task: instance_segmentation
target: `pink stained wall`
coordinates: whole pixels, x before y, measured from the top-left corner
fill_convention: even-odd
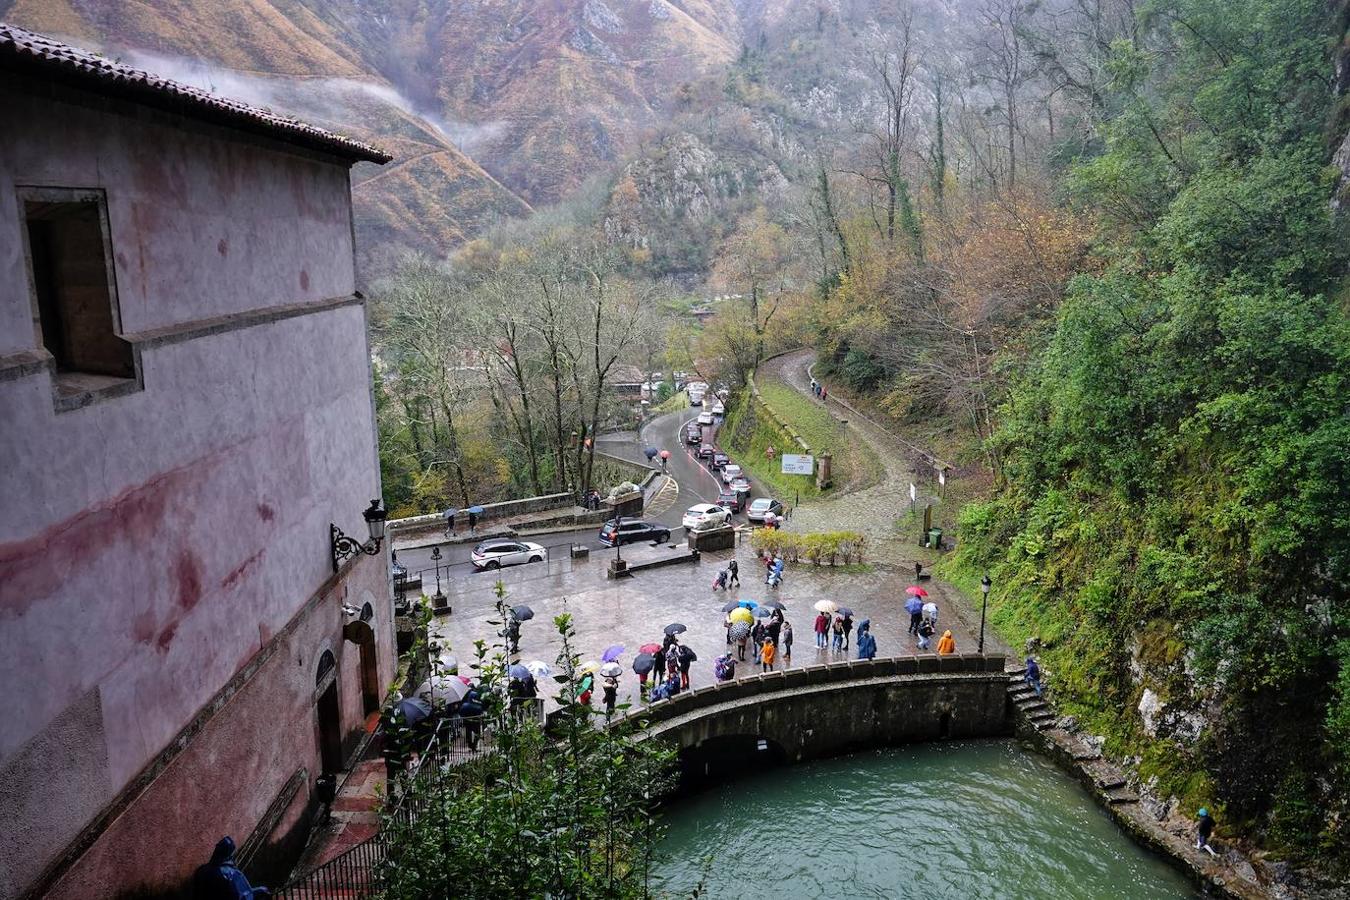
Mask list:
[[[143,390],[57,414],[45,371],[0,383],[0,722],[0,822],[0,898],[18,894],[330,580],[328,523],[362,534],[361,510],[379,491],[363,306],[351,305],[143,349]],[[24,127],[0,129],[0,357],[36,348],[16,202],[17,185],[105,189],[124,332],[131,334],[228,314],[349,296],[354,290],[348,173],[344,165],[230,132],[95,100],[31,98],[9,84],[0,88],[0,110]],[[340,659],[344,731],[358,727],[362,714],[355,645],[342,646],[340,600],[328,599],[299,624],[286,645],[222,711],[234,725],[208,725],[132,808],[142,825],[128,834],[165,854],[155,872],[190,870],[222,833],[243,841],[287,777],[302,766],[317,774],[317,748],[312,693],[321,636]],[[382,685],[393,677],[392,624],[384,554],[354,567],[375,610]]]

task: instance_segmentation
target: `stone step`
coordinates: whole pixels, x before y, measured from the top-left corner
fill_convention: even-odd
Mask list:
[[[1028,713],[1028,718],[1033,721],[1040,721],[1057,718],[1056,714],[1048,708],[1037,710]]]
[[[1101,754],[1093,751],[1087,751],[1085,752],[1075,752],[1072,757],[1075,762],[1089,762],[1103,759]]]
[[[1054,727],[1056,721],[1055,716],[1051,715],[1047,717],[1039,719],[1033,718],[1031,721],[1035,728],[1040,731],[1045,731]]]
[[[1096,781],[1098,788],[1106,792],[1114,791],[1126,787],[1126,781],[1122,778],[1109,778],[1099,779]]]
[[[1023,710],[1033,707],[1049,705],[1043,699],[1034,695],[1022,695],[1012,697],[1014,703]]]
[[[1105,798],[1110,805],[1117,805],[1138,803],[1140,798],[1134,793],[1126,789],[1122,788],[1106,792]]]
[[[1010,680],[1021,680],[1026,671],[1025,666],[1011,669],[1005,669],[1006,674],[1008,674]]]

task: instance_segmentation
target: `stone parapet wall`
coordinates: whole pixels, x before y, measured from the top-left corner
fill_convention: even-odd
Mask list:
[[[484,512],[478,516],[478,525],[481,527],[497,520],[575,505],[575,498],[570,492],[557,493],[482,505]],[[391,538],[407,538],[433,531],[443,531],[446,523],[440,512],[391,520],[387,524],[387,530]],[[456,519],[456,526],[465,530],[468,526],[467,513],[460,509]]]

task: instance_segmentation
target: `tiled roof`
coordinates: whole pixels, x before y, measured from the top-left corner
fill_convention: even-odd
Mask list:
[[[392,157],[378,148],[307,124],[303,122],[118,63],[30,31],[0,21],[0,69],[61,81],[89,91],[125,99],[223,125],[270,136],[280,140],[325,151],[353,161],[389,162]]]

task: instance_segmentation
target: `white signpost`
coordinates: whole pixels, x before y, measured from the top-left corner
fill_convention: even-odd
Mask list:
[[[814,459],[813,455],[791,454],[781,454],[781,474],[800,475],[811,476],[814,472]]]

